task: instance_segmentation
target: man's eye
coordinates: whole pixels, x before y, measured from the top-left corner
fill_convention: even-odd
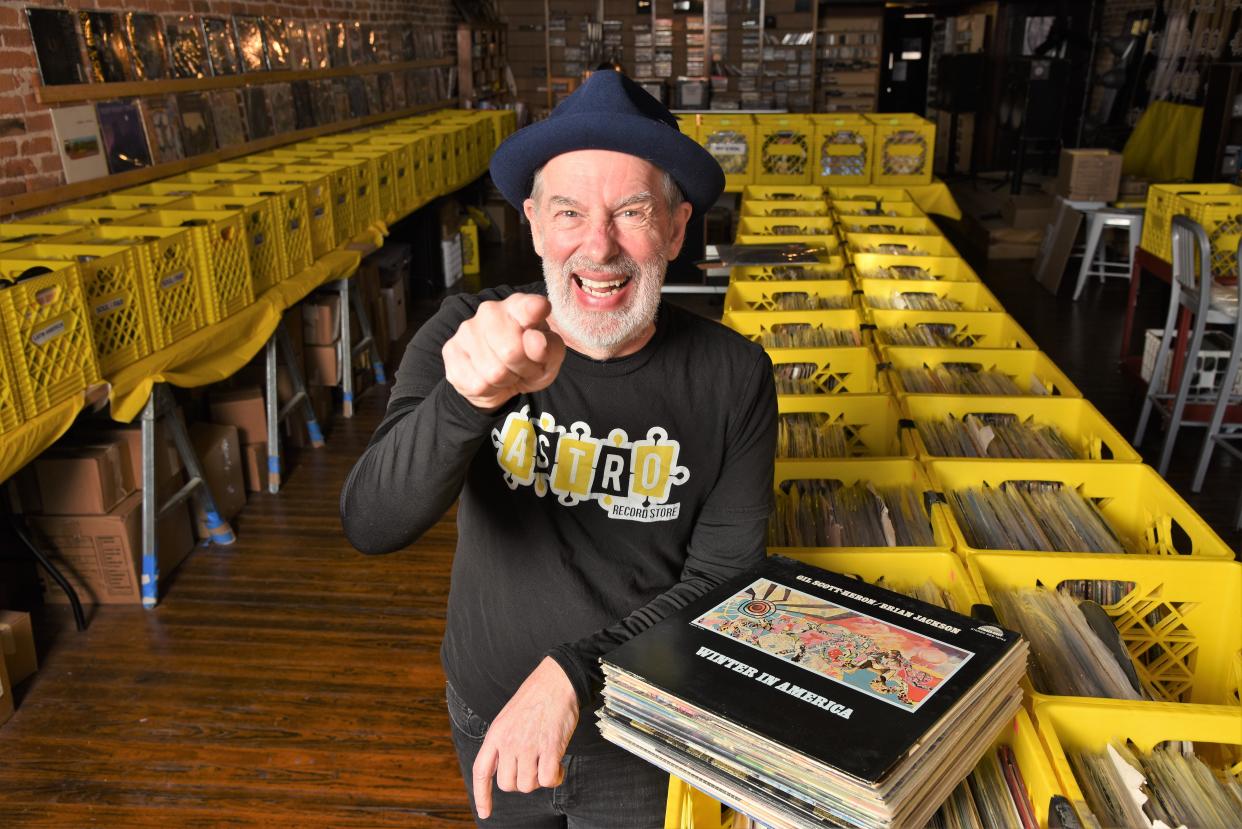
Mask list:
[[[577,211],[571,210],[561,210],[556,214],[558,217],[573,218],[577,217],[578,215]]]

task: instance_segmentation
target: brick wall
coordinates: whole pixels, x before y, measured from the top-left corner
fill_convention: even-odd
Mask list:
[[[29,6],[156,12],[166,16],[193,14],[212,16],[253,15],[306,19],[357,20],[367,23],[408,23],[444,29],[444,54],[455,54],[455,27],[458,17],[451,0],[312,0],[308,2],[265,2],[261,0],[72,0],[63,3],[55,0],[0,0],[0,196],[10,196],[61,185],[64,181],[48,108],[38,104],[35,91],[41,83],[33,45],[23,9]]]

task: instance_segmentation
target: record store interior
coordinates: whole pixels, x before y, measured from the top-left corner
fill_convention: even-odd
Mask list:
[[[664,829],[1242,827],[1242,3],[1232,0],[223,0],[0,0],[0,827],[547,827]]]

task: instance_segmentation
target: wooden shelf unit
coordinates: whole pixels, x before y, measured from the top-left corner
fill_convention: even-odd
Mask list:
[[[463,103],[494,100],[506,94],[505,69],[508,64],[508,27],[503,23],[476,23],[459,23],[457,31],[457,59],[459,95]]]

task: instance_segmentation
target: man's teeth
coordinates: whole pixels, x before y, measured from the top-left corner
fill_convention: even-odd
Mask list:
[[[578,276],[578,281],[583,290],[593,295],[600,296],[608,296],[614,293],[622,287],[628,282],[628,278],[624,278],[605,282],[588,280]]]

